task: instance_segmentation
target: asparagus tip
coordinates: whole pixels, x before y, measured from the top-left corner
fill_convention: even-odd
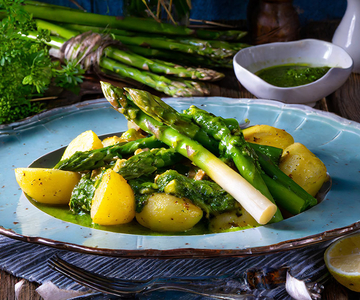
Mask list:
[[[205,81],[216,81],[220,80],[226,76],[223,73],[215,71],[215,70],[203,68],[198,68],[195,70],[201,74],[201,77],[197,76],[198,77],[192,79],[196,79],[196,78]]]

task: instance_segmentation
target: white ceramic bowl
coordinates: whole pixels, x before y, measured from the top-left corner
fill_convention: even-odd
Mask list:
[[[284,42],[272,43],[249,47],[241,50],[235,55],[233,60],[234,70],[237,78],[246,89],[258,98],[277,100],[282,102],[294,104],[305,104],[313,107],[317,101],[327,96],[343,85],[351,73],[353,66],[353,61],[347,52],[340,47],[328,42],[312,39],[306,39],[292,42]],[[331,68],[323,77],[316,81],[309,84],[295,87],[277,87],[266,82],[253,73],[268,67],[284,64],[290,64],[292,63],[306,63],[315,66],[329,66]]]

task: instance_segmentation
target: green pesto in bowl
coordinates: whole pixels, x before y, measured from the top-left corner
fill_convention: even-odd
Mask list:
[[[304,85],[311,83],[319,79],[325,75],[331,68],[327,66],[318,67],[314,67],[308,64],[284,64],[270,67],[259,70],[254,74],[256,75],[268,83],[275,86],[280,87],[292,87]]]

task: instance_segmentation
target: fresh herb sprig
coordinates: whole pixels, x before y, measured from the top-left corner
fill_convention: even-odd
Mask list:
[[[54,61],[50,58],[48,47],[45,42],[50,39],[50,32],[43,30],[39,30],[37,40],[31,40],[23,38],[28,32],[37,30],[31,15],[24,10],[22,6],[23,0],[0,0],[0,9],[6,12],[5,18],[1,20],[0,27],[0,72],[1,76],[0,83],[0,124],[10,123],[38,113],[46,107],[44,103],[40,102],[31,102],[30,100],[35,97],[40,97],[47,91],[51,84],[54,84],[65,89],[74,90],[78,84],[82,82],[82,75],[84,72],[80,67],[73,64],[68,64],[61,66],[58,61]]]

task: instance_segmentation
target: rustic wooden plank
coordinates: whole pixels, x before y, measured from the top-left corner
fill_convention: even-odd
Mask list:
[[[3,270],[0,270],[0,299],[5,300],[15,299],[15,284],[21,281],[23,279],[18,278]],[[35,283],[32,283],[28,281],[25,281],[20,292],[18,300],[43,300],[35,290],[39,285]]]
[[[351,297],[358,293],[354,293],[349,290],[341,285],[332,278],[327,283],[325,286],[325,289],[323,294],[322,297],[323,300],[343,300],[356,299]]]
[[[328,103],[332,111],[343,117],[353,121],[360,122],[360,74],[351,73],[352,74],[343,86],[328,97]]]

